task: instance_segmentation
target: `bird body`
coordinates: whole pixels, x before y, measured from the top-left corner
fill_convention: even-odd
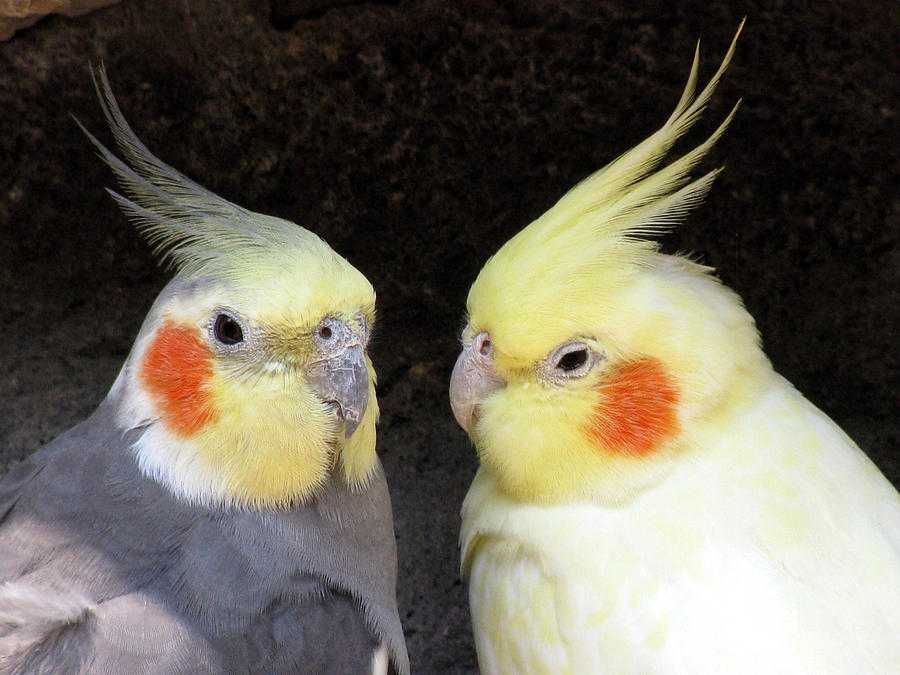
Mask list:
[[[480,667],[483,673],[593,673],[892,672],[900,661],[900,496],[850,438],[771,368],[754,324],[737,295],[689,258],[662,254],[647,236],[667,229],[704,196],[718,171],[690,180],[689,173],[725,129],[734,111],[705,142],[665,166],[662,157],[699,117],[734,52],[734,42],[710,83],[696,96],[697,58],[677,109],[661,129],[571,190],[551,209],[507,242],[485,265],[469,292],[461,353],[451,379],[450,397],[456,418],[474,441],[481,465],[463,505],[461,546]]]
[[[349,492],[333,477],[310,506],[292,509],[225,509],[186,503],[140,471],[125,451],[140,431],[123,434],[115,423],[117,400],[106,400],[93,415],[13,469],[0,486],[0,551],[0,673],[217,673],[372,673],[374,653],[399,630],[390,567],[394,556],[392,526],[382,515],[390,506],[380,466],[366,491]]]
[[[886,673],[900,660],[900,504],[891,485],[844,433],[781,377],[772,372],[751,403],[692,447],[690,461],[677,463],[649,489],[622,503],[575,502],[547,505],[525,502],[506,495],[490,472],[481,468],[467,496],[463,510],[463,569],[469,580],[472,618],[482,673],[800,673]]]
[[[127,196],[111,193],[178,272],[155,300],[115,383],[94,414],[17,465],[0,482],[0,673],[365,673],[410,672],[396,604],[396,550],[387,484],[375,450],[375,373],[366,351],[375,315],[375,294],[367,279],[316,235],[292,223],[248,211],[214,195],[151,155],[122,117],[102,71],[101,103],[125,162],[88,135],[118,176]]]

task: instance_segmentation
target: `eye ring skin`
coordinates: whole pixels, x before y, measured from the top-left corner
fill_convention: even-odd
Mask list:
[[[561,385],[571,380],[580,379],[586,376],[600,363],[607,359],[604,353],[598,351],[585,341],[579,340],[564,343],[553,350],[541,361],[537,365],[536,369],[539,377],[542,381],[552,384]],[[567,356],[585,351],[585,360],[575,367],[568,369],[560,365]]]

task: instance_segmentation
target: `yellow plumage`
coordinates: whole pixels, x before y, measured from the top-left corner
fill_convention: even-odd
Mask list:
[[[653,172],[674,142],[696,121],[735,51],[733,42],[716,74],[696,98],[697,54],[683,95],[666,124],[652,136],[576,186],[552,208],[509,241],[485,265],[469,292],[467,338],[481,331],[491,334],[496,371],[509,382],[503,398],[484,401],[481,412],[492,419],[473,429],[481,460],[492,466],[505,464],[498,474],[506,490],[522,497],[550,500],[582,494],[616,500],[647,479],[654,465],[665,464],[680,444],[674,439],[650,458],[636,458],[615,453],[583,453],[580,427],[572,421],[586,417],[593,402],[581,394],[599,387],[601,371],[567,388],[534,389],[531,385],[531,367],[554,346],[577,335],[589,335],[610,366],[650,353],[678,373],[681,392],[678,421],[686,435],[698,418],[720,413],[721,393],[735,380],[747,381],[745,373],[767,367],[753,323],[734,296],[709,275],[709,270],[685,259],[660,255],[656,242],[639,237],[669,227],[708,190],[717,170],[691,182],[688,174],[724,130],[734,110],[706,142],[665,167]],[[529,400],[536,395],[542,398],[542,425],[538,431],[528,424]],[[488,432],[496,424],[503,432]]]
[[[679,256],[666,256],[642,236],[669,227],[707,192],[716,171],[691,182],[687,175],[721,134],[732,115],[700,146],[664,167],[662,157],[699,116],[734,51],[734,42],[713,79],[695,98],[697,56],[683,97],[662,129],[569,192],[555,206],[504,245],[480,273],[469,294],[462,352],[450,383],[454,414],[473,439],[482,464],[464,504],[461,544],[481,669],[485,673],[587,673],[890,672],[900,660],[900,497],[846,435],[775,373],[761,350],[755,326],[736,295],[712,277],[709,270]]]

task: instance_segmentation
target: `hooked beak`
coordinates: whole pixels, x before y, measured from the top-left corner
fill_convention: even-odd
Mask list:
[[[478,407],[491,393],[505,384],[504,380],[495,373],[493,366],[493,347],[488,333],[482,332],[475,336],[463,349],[456,362],[451,376],[450,389],[450,400],[455,419],[464,430],[471,435],[477,417]]]
[[[325,402],[331,405],[337,418],[345,423],[344,437],[349,439],[358,427],[367,408],[369,392],[369,381],[362,340],[336,320],[328,320],[328,344],[322,346],[323,358],[312,363],[307,370],[307,376],[317,394]]]

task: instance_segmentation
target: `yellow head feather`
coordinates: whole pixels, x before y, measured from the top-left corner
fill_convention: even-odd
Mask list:
[[[710,270],[681,257],[660,254],[656,243],[643,237],[669,228],[703,197],[719,171],[715,170],[693,181],[688,175],[724,131],[737,110],[737,105],[704,143],[659,169],[665,153],[698,119],[732,57],[740,28],[719,68],[705,88],[695,96],[699,53],[697,49],[686,87],[671,117],[657,132],[572,189],[549,210],[508,241],[483,267],[467,299],[468,321],[464,344],[481,334],[490,335],[492,369],[502,385],[481,402],[472,435],[484,467],[496,477],[502,490],[517,498],[547,502],[582,497],[618,500],[654,480],[683,448],[695,446],[701,427],[733,409],[736,400],[751,393],[770,367],[759,346],[755,325],[736,295],[709,274]],[[598,364],[579,379],[549,379],[544,375],[551,353],[571,343],[581,343],[598,355]]]
[[[699,118],[734,53],[739,29],[720,67],[705,88],[695,97],[700,45],[696,50],[687,85],[673,113],[665,124],[650,137],[574,187],[549,210],[507,242],[484,266],[469,293],[467,307],[472,324],[489,330],[499,350],[514,333],[517,353],[529,361],[540,357],[549,336],[543,334],[530,341],[521,326],[553,327],[561,340],[609,313],[609,300],[628,279],[652,259],[659,245],[640,236],[669,229],[702,199],[719,171],[713,171],[689,183],[689,171],[698,163],[724,131],[737,110],[737,105],[706,141],[677,160],[654,172],[668,150]],[[560,312],[560,300],[565,299],[566,312]]]

